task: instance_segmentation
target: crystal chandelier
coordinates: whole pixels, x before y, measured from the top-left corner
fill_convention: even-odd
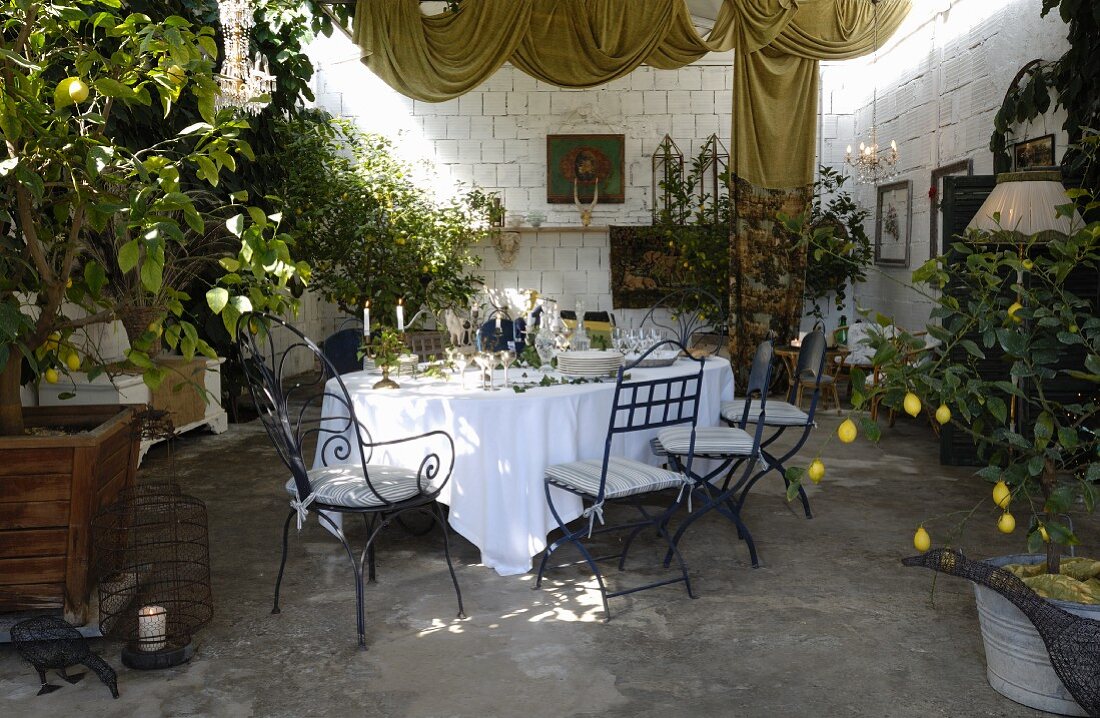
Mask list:
[[[255,22],[251,0],[220,0],[219,10],[224,46],[223,51],[224,57],[221,71],[218,76],[219,92],[215,100],[215,109],[240,108],[252,114],[258,113],[266,104],[255,100],[260,96],[269,94],[275,89],[275,77],[270,74],[267,57],[258,54],[253,60],[249,58],[249,33]]]
[[[899,157],[896,142],[891,140],[889,150],[879,148],[877,132],[877,84],[873,89],[871,133],[869,144],[861,142],[859,146],[859,153],[853,156],[851,144],[846,147],[845,162],[854,169],[858,182],[874,184],[893,177],[897,175],[896,165]],[[878,27],[878,0],[872,0],[874,16],[874,58],[877,66],[877,53],[879,44]]]

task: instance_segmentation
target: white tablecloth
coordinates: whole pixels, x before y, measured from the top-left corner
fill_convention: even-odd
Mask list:
[[[474,389],[475,375],[467,375],[468,389],[462,389],[457,380],[399,378],[401,389],[376,391],[370,388],[379,378],[376,374],[359,372],[344,375],[358,420],[369,429],[374,441],[385,441],[437,430],[447,431],[454,438],[456,455],[453,475],[438,499],[450,507],[449,524],[481,550],[483,564],[506,576],[530,571],[533,557],[547,547],[546,535],[557,527],[545,500],[544,469],[551,464],[603,457],[615,382],[533,387],[520,394],[508,389],[490,392]],[[734,380],[728,360],[712,358],[706,361],[698,424],[703,427],[718,424],[720,403],[734,398]],[[657,464],[648,443],[654,432],[637,432],[616,437],[615,454]],[[389,463],[416,468],[423,457],[423,450],[407,444],[384,454],[376,451],[371,463]],[[684,359],[669,368],[633,369],[630,377],[636,380],[691,373],[698,365]],[[580,498],[554,488],[556,506],[566,522],[579,517],[582,510]],[[325,417],[347,415],[339,402],[326,396],[322,411]],[[510,376],[517,379],[524,370],[511,368]],[[538,371],[527,369],[528,376],[539,377]],[[497,371],[497,386],[503,373]]]

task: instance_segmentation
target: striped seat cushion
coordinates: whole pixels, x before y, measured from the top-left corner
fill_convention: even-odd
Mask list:
[[[752,452],[754,440],[752,436],[741,429],[726,427],[702,427],[696,429],[695,445],[694,451],[696,455],[748,455]],[[679,455],[687,454],[690,446],[691,428],[686,426],[678,426],[664,429],[658,434],[658,440],[667,453]]]
[[[365,482],[361,465],[346,464],[314,468],[308,474],[316,501],[330,505],[357,508],[383,506],[387,502],[398,502],[418,495],[419,489],[416,471],[391,466],[367,465],[373,489]],[[293,477],[286,484],[287,491],[293,496],[298,497]]]
[[[765,426],[804,426],[810,423],[809,416],[799,408],[790,403],[777,401],[768,401],[765,406]],[[741,423],[744,411],[744,398],[722,403],[720,413],[722,419],[735,423]],[[750,423],[755,423],[760,414],[760,404],[759,400],[753,400],[751,405],[748,419]]]
[[[620,457],[609,458],[604,498],[611,499],[681,486],[685,483],[681,474]],[[546,470],[546,481],[589,496],[597,496],[599,491],[602,465],[602,460],[586,460],[554,465]]]

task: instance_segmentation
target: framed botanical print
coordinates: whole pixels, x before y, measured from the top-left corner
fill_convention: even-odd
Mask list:
[[[879,265],[905,267],[909,266],[910,252],[912,205],[912,182],[907,180],[878,187],[875,234],[875,263]]]
[[[594,199],[600,203],[625,203],[624,160],[625,135],[620,134],[580,134],[576,135],[547,135],[547,203],[572,203],[576,201],[590,203]]]

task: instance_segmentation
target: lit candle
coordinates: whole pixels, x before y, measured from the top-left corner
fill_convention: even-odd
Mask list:
[[[495,318],[495,328],[498,333],[501,331],[501,316],[498,311]]]
[[[364,335],[368,337],[370,336],[370,300],[366,300],[364,303],[363,315]]]
[[[399,333],[405,330],[404,314],[403,299],[398,299],[398,302],[396,310],[397,324],[397,329]]]
[[[167,610],[161,606],[151,605],[142,607],[138,613],[138,642],[140,650],[148,652],[158,651],[164,648],[167,642]]]
[[[852,151],[852,147],[849,143],[846,148],[846,155],[851,155]]]

